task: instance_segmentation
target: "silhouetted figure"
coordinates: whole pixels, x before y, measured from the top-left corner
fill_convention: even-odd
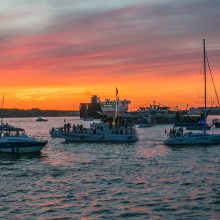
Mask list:
[[[69,123],[68,122],[66,126],[67,128],[67,132],[70,132],[71,124]]]
[[[67,124],[65,122],[64,127],[64,132],[68,131],[67,130]]]

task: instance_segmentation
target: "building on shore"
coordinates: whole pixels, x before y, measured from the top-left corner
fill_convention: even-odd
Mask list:
[[[91,102],[89,103],[81,103],[80,106],[80,118],[90,118],[99,119],[102,115],[103,114],[102,111],[100,103],[100,98],[97,96],[95,95],[91,97]]]

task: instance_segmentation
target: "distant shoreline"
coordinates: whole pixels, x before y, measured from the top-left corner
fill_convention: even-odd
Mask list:
[[[18,118],[35,117],[70,117],[79,116],[79,111],[72,110],[74,111],[66,110],[43,110],[36,108],[32,109],[27,109],[29,110],[20,109],[0,109],[0,117],[3,118]]]

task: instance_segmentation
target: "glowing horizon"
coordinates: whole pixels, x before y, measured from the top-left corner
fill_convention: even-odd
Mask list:
[[[183,108],[202,105],[203,89],[203,77],[200,73],[202,58],[202,38],[207,37],[207,50],[218,92],[220,91],[220,59],[219,20],[220,16],[219,12],[220,4],[217,0],[210,2],[203,0],[188,0],[183,3],[172,0],[167,1],[161,0],[154,1],[148,0],[139,0],[134,3],[130,0],[120,3],[115,0],[104,3],[100,0],[91,0],[90,2],[65,0],[61,2],[48,0],[35,2],[24,0],[10,0],[0,4],[0,46],[1,50],[0,59],[0,94],[5,96],[5,108],[11,108],[28,109],[32,108],[49,109],[78,110],[80,102],[89,102],[92,95],[97,95],[103,100],[107,98],[113,99],[115,95],[115,87],[119,87],[119,97],[132,100],[130,110],[141,106],[151,104],[153,100],[164,105],[175,106]],[[210,79],[208,79],[208,105],[213,99],[216,106],[217,103]]]

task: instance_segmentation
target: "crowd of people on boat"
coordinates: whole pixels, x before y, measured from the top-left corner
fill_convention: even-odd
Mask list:
[[[58,128],[56,128],[62,132],[66,132],[81,133],[86,133],[89,131],[87,130],[92,130],[92,131],[95,135],[96,131],[96,126],[90,125],[90,127],[89,129],[84,127],[83,124],[72,124],[68,122],[68,123],[65,122],[63,127]],[[110,119],[101,120],[104,124],[109,126],[109,129],[116,128],[131,128],[133,127],[133,123],[130,121],[126,119],[120,118],[114,120]],[[52,128],[52,131],[55,131],[55,128]]]
[[[65,123],[63,129],[64,132],[78,132],[82,133],[83,131],[83,124],[75,124],[71,125],[70,123]]]
[[[181,127],[179,128],[174,128],[170,129],[169,134],[170,137],[183,136],[184,134],[183,128]],[[166,129],[165,132],[166,134]]]
[[[83,124],[75,124],[71,125],[70,123],[65,123],[63,127],[56,128],[59,130],[63,132],[76,132],[83,133],[83,129],[87,129],[83,127]],[[55,131],[55,129],[53,126],[52,131]]]

